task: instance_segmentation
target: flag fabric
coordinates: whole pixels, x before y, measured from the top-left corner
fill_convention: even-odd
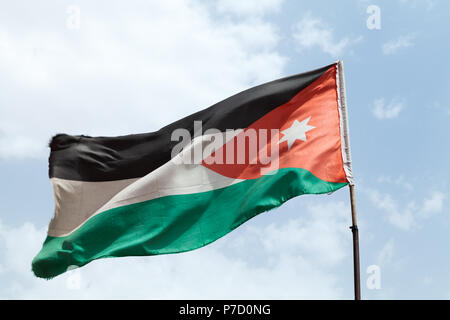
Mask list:
[[[54,193],[55,211],[42,248],[32,262],[32,269],[37,277],[51,278],[97,259],[109,257],[156,255],[183,252],[199,248],[217,240],[256,215],[279,206],[297,195],[331,193],[352,182],[352,177],[342,61],[319,69],[270,82],[244,91],[203,110],[170,124],[156,132],[115,137],[74,136],[63,134],[56,135],[50,142],[49,174]]]

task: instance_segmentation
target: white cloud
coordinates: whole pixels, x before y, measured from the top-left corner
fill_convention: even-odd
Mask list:
[[[394,254],[394,240],[390,239],[383,247],[378,254],[377,259],[377,264],[381,267],[383,267],[387,265],[392,263],[392,261]]]
[[[3,21],[0,27],[0,81],[3,91],[0,101],[0,158],[21,157],[47,157],[46,144],[51,136],[58,133],[97,135],[118,135],[153,131],[181,117],[204,108],[250,86],[280,77],[286,61],[277,51],[278,35],[275,27],[260,18],[231,22],[214,16],[206,4],[200,1],[172,1],[144,2],[132,7],[124,3],[111,6],[109,2],[96,2],[80,1],[81,24],[79,30],[69,30],[65,25],[66,8],[62,6],[51,6],[47,3],[27,5],[34,17],[25,17],[20,21],[39,17],[31,29],[10,18],[23,13],[22,6],[10,6],[2,10],[0,17]]]
[[[220,12],[226,12],[235,14],[240,15],[246,15],[250,16],[255,15],[262,15],[271,12],[278,12],[284,0],[244,0],[246,1],[238,0],[218,0],[217,7]]]
[[[347,255],[346,248],[350,235],[348,231],[349,215],[350,208],[346,205],[340,202],[332,205],[316,205],[309,207],[309,212],[312,218],[311,220],[301,219],[292,220],[282,226],[282,228],[272,225],[268,226],[261,237],[265,247],[269,252],[276,251],[281,246],[284,250],[289,251],[293,254],[298,251],[306,253],[312,258],[320,264],[331,266],[338,264]],[[314,242],[310,240],[318,237]],[[321,254],[326,251],[328,254]]]
[[[409,191],[413,191],[413,185],[402,176],[395,178],[389,176],[381,175],[376,181],[382,184],[391,184],[399,186]]]
[[[421,212],[424,217],[429,217],[433,215],[434,214],[439,213],[443,211],[443,206],[444,200],[447,196],[445,194],[439,191],[436,191],[432,193],[430,197],[425,199],[423,205]]]
[[[342,279],[342,274],[337,271],[350,257],[351,235],[348,231],[348,207],[342,203],[329,202],[325,204],[308,206],[300,217],[265,227],[241,226],[239,232],[235,232],[204,248],[183,254],[142,257],[133,257],[98,260],[84,267],[62,275],[49,281],[36,278],[31,274],[30,263],[33,255],[37,252],[44,237],[44,230],[36,228],[29,223],[15,228],[0,224],[0,259],[3,270],[0,274],[0,298],[30,299],[35,298],[77,298],[90,299],[97,298],[208,299],[264,299],[276,299],[347,298],[351,297],[351,291],[344,293],[342,285],[349,279]],[[79,276],[79,289],[74,289],[73,282],[75,275]]]
[[[394,40],[392,40],[383,44],[382,49],[383,54],[387,55],[391,55],[396,53],[402,49],[405,48],[412,47],[414,44],[413,40],[415,39],[415,35],[409,34],[411,35],[401,36]]]
[[[353,38],[345,37],[339,40],[335,40],[334,30],[320,19],[312,16],[311,13],[307,13],[295,26],[293,36],[296,41],[300,50],[310,49],[316,47],[320,48],[323,52],[328,54],[333,57],[337,57],[343,54],[345,49],[362,39],[361,37],[352,39]]]
[[[409,230],[415,227],[416,223],[414,215],[414,211],[416,210],[416,204],[412,201],[407,204],[405,208],[400,209],[398,203],[392,198],[390,194],[382,194],[376,190],[368,190],[368,194],[369,198],[374,206],[381,209],[387,213],[387,218],[388,222],[397,227],[404,230]]]
[[[427,198],[423,199],[422,204],[417,204],[416,200],[405,201],[403,206],[388,193],[381,193],[377,190],[373,189],[363,189],[363,191],[368,197],[372,204],[377,208],[383,210],[386,214],[387,221],[397,228],[408,231],[416,228],[419,226],[419,222],[430,218],[435,214],[443,211],[443,203],[446,196],[444,193],[438,191],[434,192]]]
[[[379,98],[381,99],[376,99],[373,104],[372,114],[378,119],[392,119],[397,117],[404,108],[405,104],[404,100],[399,98],[393,98],[387,105],[384,98]]]
[[[405,5],[407,5],[412,8],[416,8],[420,7],[425,6],[426,10],[431,10],[435,8],[438,5],[439,1],[440,0],[399,0],[400,4]]]
[[[447,115],[450,115],[450,107],[446,106],[447,105],[442,104],[438,101],[434,101],[426,106],[428,108],[437,111],[442,112]]]

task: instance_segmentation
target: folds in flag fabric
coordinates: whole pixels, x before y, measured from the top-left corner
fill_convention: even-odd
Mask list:
[[[151,133],[112,137],[73,136],[64,134],[55,135],[50,143],[49,174],[54,193],[55,209],[42,249],[32,261],[32,269],[37,277],[51,278],[97,259],[109,257],[156,255],[189,251],[206,245],[223,236],[256,215],[279,206],[297,195],[330,193],[352,182],[352,178],[342,61],[325,67],[267,83],[247,90]]]

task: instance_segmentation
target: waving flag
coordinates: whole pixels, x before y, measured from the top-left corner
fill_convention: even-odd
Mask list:
[[[42,248],[32,262],[32,270],[38,277],[52,278],[76,266],[82,266],[96,259],[108,257],[155,255],[182,252],[198,248],[217,240],[257,214],[271,209],[298,195],[330,193],[352,182],[352,178],[341,61],[316,70],[270,82],[247,90],[151,133],[112,137],[73,136],[62,134],[53,137],[50,146],[49,173],[55,196],[55,212]]]

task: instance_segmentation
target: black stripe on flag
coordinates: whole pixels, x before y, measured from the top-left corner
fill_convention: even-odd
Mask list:
[[[275,108],[289,101],[298,93],[325,73],[333,64],[322,68],[277,80],[251,88],[224,100],[208,108],[193,114],[166,126],[155,132],[114,137],[94,137],[79,135],[75,136],[63,134],[56,135],[50,143],[51,152],[49,162],[49,176],[65,179],[83,181],[108,181],[142,177],[151,172],[170,160],[172,147],[179,142],[171,141],[171,134],[175,129],[182,128],[189,130],[193,137],[194,121],[202,121],[203,130],[214,128],[221,130],[245,128]]]

